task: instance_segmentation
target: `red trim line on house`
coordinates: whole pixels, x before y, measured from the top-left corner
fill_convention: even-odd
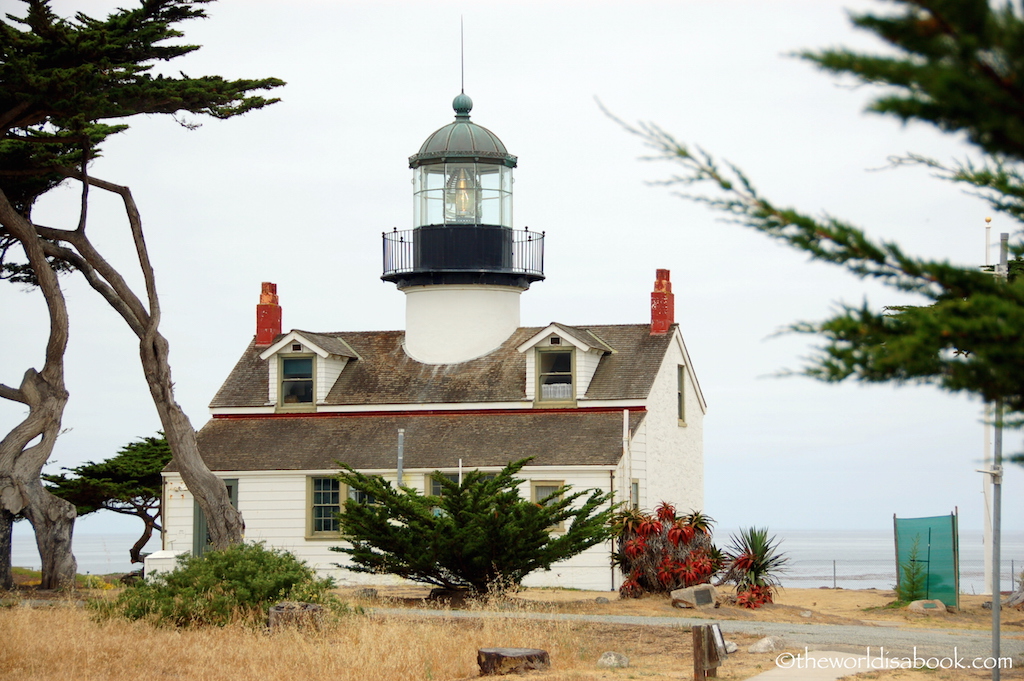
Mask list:
[[[458,415],[507,415],[518,414],[522,415],[550,413],[620,413],[627,409],[632,413],[646,413],[646,406],[634,406],[632,407],[593,407],[557,408],[490,409],[441,410],[437,409],[418,410],[382,411],[326,412],[271,413],[237,414],[213,414],[212,419],[257,419],[280,418],[330,418],[334,417],[427,416]]]

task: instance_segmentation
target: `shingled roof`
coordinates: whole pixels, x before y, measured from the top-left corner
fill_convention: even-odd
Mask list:
[[[622,454],[622,413],[617,410],[578,409],[574,410],[499,410],[479,412],[407,412],[395,414],[336,413],[328,414],[213,418],[198,434],[199,449],[210,470],[218,471],[291,470],[337,469],[339,461],[362,470],[396,469],[397,428],[405,428],[404,465],[407,469],[455,468],[461,458],[465,467],[503,466],[513,460],[534,456],[531,465],[555,466],[616,465]],[[635,432],[646,415],[642,410],[630,412],[630,432]],[[165,470],[178,471],[173,461]]]
[[[363,405],[509,402],[525,400],[525,355],[516,348],[546,327],[521,327],[497,349],[484,357],[456,364],[438,365],[424,364],[410,358],[403,349],[404,331],[317,333],[316,337],[326,344],[333,337],[353,350],[359,357],[350,361],[326,397],[328,405]],[[587,399],[646,399],[674,333],[651,335],[649,324],[564,327],[578,333],[585,333],[615,352],[603,356],[586,393]],[[250,344],[211,403],[212,408],[265,406],[268,402],[268,362],[259,359],[259,351]]]

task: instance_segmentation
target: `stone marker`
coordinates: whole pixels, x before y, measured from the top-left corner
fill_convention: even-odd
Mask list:
[[[719,595],[716,588],[708,584],[704,584],[682,589],[673,590],[671,593],[672,605],[679,608],[713,608],[718,607],[719,601]]]
[[[516,673],[524,673],[531,670],[544,670],[550,668],[550,661],[548,652],[540,649],[516,648],[487,648],[478,650],[477,660],[481,676],[490,675],[502,675]]]
[[[907,607],[908,611],[916,612],[920,612],[928,614],[939,614],[943,615],[947,614],[946,606],[941,600],[933,599],[931,600],[917,600],[910,603]]]
[[[770,636],[761,639],[748,647],[748,653],[765,653],[782,651],[785,647],[785,643],[783,638],[774,636]]]
[[[303,626],[308,625],[319,626],[323,618],[323,608],[319,605],[308,603],[284,601],[270,607],[268,614],[268,627],[273,630],[281,626]]]
[[[600,668],[624,668],[629,667],[630,661],[626,655],[617,652],[607,651],[601,655],[597,662],[597,666]]]
[[[608,598],[603,596],[599,596],[595,598],[595,603],[600,604],[607,604],[610,602]]]

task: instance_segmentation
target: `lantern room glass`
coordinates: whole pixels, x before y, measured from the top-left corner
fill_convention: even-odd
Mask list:
[[[422,165],[415,169],[414,180],[414,226],[449,225],[489,225],[512,228],[512,169],[502,165],[469,162]]]

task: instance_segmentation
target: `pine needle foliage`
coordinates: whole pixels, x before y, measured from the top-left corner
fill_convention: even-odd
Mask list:
[[[28,218],[35,200],[100,155],[100,145],[110,136],[129,129],[123,120],[139,114],[195,115],[226,119],[279,101],[255,93],[285,85],[277,78],[227,80],[219,76],[167,75],[155,72],[159,65],[198,50],[201,46],[181,43],[180,22],[206,18],[204,6],[212,0],[143,0],[131,9],[118,9],[102,20],[80,12],[67,19],[54,14],[48,0],[22,0],[23,15],[0,15],[0,189],[17,211]],[[34,285],[34,274],[26,264],[12,260],[11,241],[0,227],[0,278]],[[66,270],[69,264],[53,259],[54,266]],[[178,118],[186,128],[198,125]]]
[[[519,589],[523,579],[534,570],[548,570],[551,566],[610,538],[608,523],[614,511],[608,494],[596,489],[573,492],[567,484],[536,503],[521,497],[518,487],[526,481],[515,476],[531,459],[512,462],[495,475],[472,471],[466,473],[460,485],[436,471],[432,478],[441,485],[441,495],[424,495],[412,487],[397,488],[379,476],[368,476],[347,467],[337,476],[343,484],[373,500],[367,504],[349,498],[340,517],[340,529],[349,544],[331,549],[349,555],[353,564],[338,565],[357,572],[386,573],[447,589],[467,590],[480,595]]]
[[[817,259],[846,268],[851,272],[921,296],[922,305],[891,308],[842,304],[833,316],[822,321],[792,324],[790,331],[817,335],[825,341],[810,355],[802,373],[830,383],[853,379],[869,382],[930,384],[952,392],[963,392],[1006,405],[1008,425],[1024,424],[1024,312],[1024,278],[995,278],[990,273],[906,254],[898,244],[869,238],[861,228],[829,215],[816,216],[771,202],[739,168],[648,123],[622,125],[642,138],[658,158],[674,163],[680,171],[663,184],[684,188],[680,195],[725,214],[728,220],[756,229]],[[893,0],[883,5],[892,11],[851,14],[855,26],[874,34],[892,48],[886,55],[868,54],[842,48],[798,53],[823,70],[879,88],[867,109],[878,114],[930,124],[944,132],[963,135],[982,157],[945,163],[916,154],[891,160],[896,164],[926,165],[944,179],[967,188],[988,202],[992,209],[1024,223],[1024,11],[1019,3],[978,0]],[[1024,256],[1020,231],[1011,242],[1011,256]]]
[[[162,481],[161,472],[171,459],[170,447],[162,434],[146,437],[124,446],[116,456],[101,462],[88,462],[73,468],[63,468],[67,473],[41,475],[48,491],[74,504],[80,517],[102,510],[138,517],[144,524],[144,531],[130,551],[132,562],[142,562],[141,551],[155,531],[160,531]]]
[[[899,568],[900,572],[898,582],[895,590],[898,602],[907,603],[927,598],[927,573],[926,564],[919,559],[920,549],[920,537],[915,537],[906,561],[900,564]]]

